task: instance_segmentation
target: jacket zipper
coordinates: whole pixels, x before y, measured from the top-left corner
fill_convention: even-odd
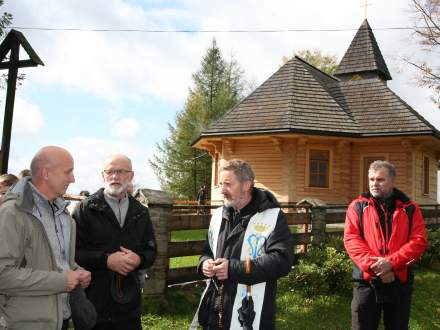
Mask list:
[[[29,214],[34,218],[35,218],[42,231],[47,243],[49,247],[49,252],[51,257],[52,263],[52,268],[55,268],[56,271],[57,265],[56,260],[54,254],[50,245],[50,242],[48,236],[44,227],[40,220],[31,212],[30,212],[24,211]],[[61,320],[63,319],[62,314],[62,312],[60,315],[59,306],[59,300],[58,294],[56,294],[57,308],[57,315],[60,316],[61,314]],[[60,319],[58,316],[57,321],[57,329],[61,329],[62,327],[62,320],[60,325],[59,323]],[[37,211],[41,214],[39,210]],[[70,260],[69,263],[70,265]]]

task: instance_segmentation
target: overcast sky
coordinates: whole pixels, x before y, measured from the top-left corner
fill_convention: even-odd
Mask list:
[[[364,19],[363,0],[272,1],[228,0],[217,1],[101,0],[6,0],[0,10],[14,14],[13,25],[23,33],[46,65],[42,67],[20,69],[27,77],[17,91],[11,147],[9,171],[15,173],[28,166],[33,155],[41,146],[58,145],[66,147],[74,155],[76,183],[69,188],[69,193],[77,193],[83,189],[93,191],[101,186],[100,168],[105,157],[110,153],[123,152],[133,159],[136,185],[141,187],[160,188],[148,162],[155,150],[155,144],[168,135],[167,122],[173,122],[175,114],[183,108],[191,82],[191,74],[198,70],[202,58],[214,37],[226,58],[234,57],[244,70],[247,78],[259,85],[278,69],[284,56],[290,56],[300,49],[318,49],[341,58]],[[414,25],[409,0],[369,0],[368,17],[393,79],[388,86],[434,125],[440,129],[440,112],[429,99],[430,92],[417,87],[411,80],[412,72],[401,64],[401,56],[426,56],[416,46],[409,30],[382,30],[388,27],[406,27]],[[260,33],[201,32],[179,33],[57,31],[23,28],[112,29],[149,30],[245,30],[346,29],[338,32],[282,32]],[[430,60],[438,62],[439,55],[435,53]]]

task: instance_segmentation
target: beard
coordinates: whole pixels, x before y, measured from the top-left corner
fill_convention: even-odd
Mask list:
[[[244,198],[245,194],[244,195],[244,191],[240,191],[240,194],[234,199],[228,199],[229,195],[224,195],[224,206],[228,208],[232,207],[233,208],[237,208],[241,202]]]
[[[126,193],[128,188],[128,183],[114,183],[112,184],[108,182],[105,182],[105,187],[104,191],[109,195],[113,197],[118,197]]]

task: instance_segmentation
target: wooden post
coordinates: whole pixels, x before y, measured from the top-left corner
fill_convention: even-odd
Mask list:
[[[315,205],[317,206],[312,206],[312,214],[311,218],[312,224],[312,245],[318,245],[325,242],[326,236],[326,207],[322,205]]]
[[[29,43],[21,32],[11,29],[11,30],[0,45],[0,70],[7,69],[8,71],[7,91],[6,96],[1,148],[0,173],[7,173],[12,129],[13,113],[15,98],[16,84],[18,72],[18,68],[35,66],[40,65],[44,65]],[[19,60],[19,54],[20,46],[23,48],[29,57],[27,60]],[[9,59],[7,56],[8,52],[10,54]]]
[[[326,204],[321,200],[314,198],[306,198],[297,203],[299,205],[305,204],[310,206],[311,208],[312,244],[313,245],[318,245],[325,242],[326,234]]]
[[[7,87],[5,106],[4,123],[3,122],[2,141],[1,148],[2,152],[1,167],[1,173],[3,174],[8,172],[8,165],[10,146],[12,128],[13,114],[17,76],[18,72],[19,50],[19,44],[17,40],[13,40],[13,45],[11,45],[11,51],[9,63],[9,67]]]
[[[155,262],[147,271],[147,278],[143,290],[143,296],[163,296],[165,292],[167,276],[169,266],[168,257],[168,223],[172,215],[172,208],[173,202],[166,192],[157,190],[145,189],[141,189],[136,192],[135,196],[143,205],[148,207],[150,216],[153,226],[157,245],[158,253]]]

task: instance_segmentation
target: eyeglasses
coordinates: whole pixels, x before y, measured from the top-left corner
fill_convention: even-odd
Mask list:
[[[103,170],[104,174],[107,176],[120,175],[124,175],[128,173],[130,173],[133,171],[122,169],[116,169],[112,170]]]

